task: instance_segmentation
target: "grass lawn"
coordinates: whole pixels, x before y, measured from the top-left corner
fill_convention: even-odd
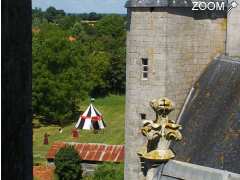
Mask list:
[[[39,128],[33,129],[33,154],[34,164],[42,164],[42,165],[46,164],[46,155],[49,149],[53,142],[58,141],[76,142],[83,143],[95,143],[118,144],[124,144],[124,120],[125,96],[120,96],[112,95],[107,97],[98,99],[95,100],[94,104],[99,111],[103,114],[105,122],[107,126],[103,133],[95,134],[91,131],[87,131],[81,130],[78,139],[73,139],[71,135],[71,130],[74,126],[78,119],[75,120],[75,123],[69,125],[63,128],[63,132],[61,135],[58,131],[59,127],[54,125],[48,126],[43,126]],[[43,145],[43,137],[45,133],[49,133],[49,145]],[[85,102],[81,107],[81,110],[84,112],[87,107],[89,102]]]

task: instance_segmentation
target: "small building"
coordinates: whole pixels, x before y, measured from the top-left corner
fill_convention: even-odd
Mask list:
[[[48,152],[47,157],[48,162],[52,164],[53,163],[54,163],[55,156],[59,150],[67,145],[73,145],[78,153],[82,160],[82,166],[84,174],[91,174],[97,166],[99,164],[106,162],[118,163],[122,163],[124,160],[124,145],[112,145],[93,143],[77,143],[59,142],[55,142],[51,147]]]
[[[97,22],[98,21],[90,20],[82,20],[81,22],[82,24],[86,24],[90,26],[94,27]]]

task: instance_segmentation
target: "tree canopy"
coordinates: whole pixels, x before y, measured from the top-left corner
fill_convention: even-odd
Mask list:
[[[119,94],[123,94],[125,90],[125,40],[126,36],[125,29],[125,17],[118,15],[99,15],[95,13],[89,13],[89,21],[98,19],[92,23],[84,23],[80,15],[67,14],[62,10],[58,10],[53,7],[49,7],[45,12],[40,9],[33,9],[33,37],[32,42],[33,72],[33,88],[32,92],[33,102],[33,108],[34,114],[43,116],[45,121],[52,123],[57,122],[63,123],[68,122],[75,117],[78,108],[82,101],[90,96],[100,96],[112,93]]]
[[[54,162],[56,167],[55,172],[58,176],[59,180],[78,180],[82,179],[82,174],[81,159],[78,153],[74,148],[73,146],[67,146],[65,147],[60,149],[56,155],[55,161]]]

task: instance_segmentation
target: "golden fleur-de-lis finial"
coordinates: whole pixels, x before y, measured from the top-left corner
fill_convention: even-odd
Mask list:
[[[168,160],[176,156],[174,154],[172,151],[169,147],[169,141],[172,140],[181,140],[182,136],[179,130],[181,129],[181,125],[177,124],[172,120],[168,119],[168,114],[172,111],[174,110],[174,104],[172,101],[165,97],[162,98],[153,100],[150,102],[150,106],[152,107],[156,114],[156,119],[154,120],[147,120],[143,121],[143,126],[141,129],[142,134],[147,138],[147,145],[141,149],[138,153],[138,155],[142,157],[142,158],[156,160]]]

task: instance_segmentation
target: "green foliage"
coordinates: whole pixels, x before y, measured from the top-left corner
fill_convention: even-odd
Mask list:
[[[59,18],[58,18],[55,20],[57,25],[59,25],[63,30],[67,31],[72,28],[77,21],[81,21],[81,19],[71,16],[63,16]],[[72,35],[74,35],[73,33]]]
[[[78,154],[74,148],[73,146],[67,146],[67,147],[60,149],[55,158],[55,167],[56,165],[55,173],[58,175],[59,179],[60,180],[78,180],[82,178],[82,171],[81,164],[81,160]]]
[[[93,19],[99,19],[94,26],[86,24],[82,24],[81,17],[77,15],[66,15],[64,11],[55,9],[54,7],[50,7],[44,12],[40,9],[33,9],[33,27],[34,29],[32,41],[33,73],[33,89],[32,93],[33,97],[32,101],[34,114],[44,116],[43,120],[52,123],[58,123],[63,124],[72,120],[77,113],[78,107],[82,101],[91,96],[95,97],[110,94],[123,94],[125,90],[125,21],[124,17],[117,15],[108,15],[102,16],[95,13],[90,13],[89,16]]]
[[[39,25],[39,24],[43,23],[44,19],[44,15],[41,9],[40,8],[36,8],[32,10],[32,25],[35,26]]]
[[[86,33],[84,27],[80,22],[76,22],[71,28],[70,31],[71,35],[76,36],[74,37],[78,37],[79,40],[85,40],[86,38]]]
[[[58,10],[54,8],[56,7],[51,7],[47,8],[47,9],[45,13],[45,17],[48,21],[49,22],[54,22],[54,20],[62,17],[65,16],[65,12],[62,10]]]
[[[94,173],[93,180],[123,180],[124,178],[124,164],[119,164],[107,163],[99,166]]]
[[[90,131],[83,131],[85,130],[80,131],[80,136],[78,139],[72,138],[71,132],[77,121],[79,116],[76,118],[74,123],[70,123],[63,127],[63,132],[59,133],[59,125],[45,125],[40,122],[35,118],[33,124],[39,124],[40,127],[36,128],[33,128],[33,152],[34,164],[46,164],[46,155],[49,149],[54,142],[59,141],[69,142],[86,143],[93,143],[116,144],[124,144],[124,132],[125,100],[125,96],[120,96],[112,95],[102,98],[96,98],[94,104],[100,112],[102,112],[104,117],[104,121],[108,127],[104,131],[104,133],[95,134]],[[43,142],[45,132],[49,134],[49,145],[44,145]],[[88,100],[81,103],[81,110],[83,111],[87,108],[89,104]]]
[[[92,12],[88,13],[78,14],[78,16],[82,18],[84,20],[94,20],[92,21],[97,20],[98,20],[102,18],[103,15],[102,14],[98,14],[94,12]]]
[[[100,41],[103,42],[104,48],[104,50],[108,51],[111,55],[111,64],[109,67],[106,77],[109,86],[109,90],[113,93],[118,93],[120,94],[125,92],[125,61],[126,57],[125,56],[126,52],[125,47],[126,36],[125,29],[125,20],[122,16],[116,15],[110,15],[102,18],[96,25],[97,36]]]
[[[77,100],[79,102],[81,96],[86,96],[86,92],[81,91],[79,80],[83,78],[83,74],[80,73],[80,69],[75,67],[80,66],[76,58],[71,58],[77,56],[76,51],[73,45],[67,41],[66,33],[57,27],[53,25],[48,24],[43,26],[45,28],[40,27],[41,31],[40,33],[33,36],[33,50],[32,54],[33,58],[33,106],[35,114],[40,114],[44,116],[49,119],[51,119],[63,121],[72,116],[74,112]]]

